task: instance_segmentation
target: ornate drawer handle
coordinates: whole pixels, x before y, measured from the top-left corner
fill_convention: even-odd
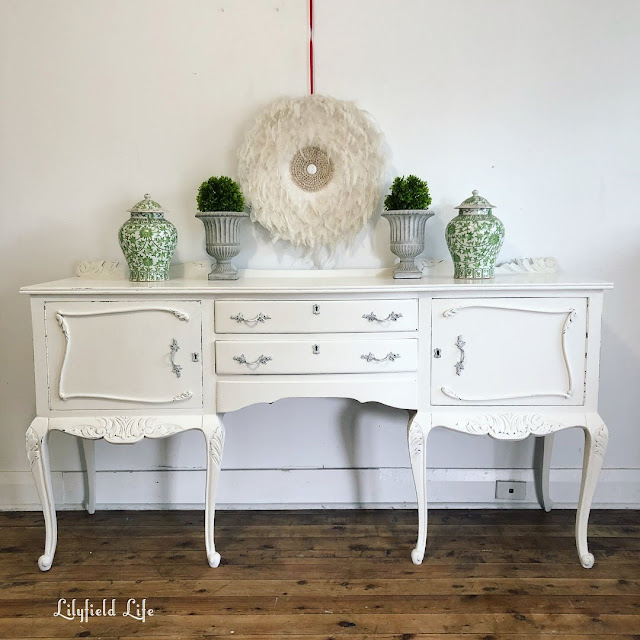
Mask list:
[[[361,355],[361,359],[363,359],[369,362],[381,362],[388,361],[392,362],[401,357],[400,354],[390,352],[383,358],[377,358],[370,352],[365,355]]]
[[[251,324],[259,322],[263,323],[266,321],[271,319],[271,317],[261,312],[258,315],[251,319],[245,319],[242,313],[233,316],[229,316],[231,320],[235,320],[238,323],[242,323]]]
[[[456,375],[460,376],[462,371],[464,370],[465,362],[465,353],[464,348],[466,343],[460,334],[457,338],[455,345],[460,351],[461,355],[460,356],[460,360],[454,365],[456,370]]]
[[[254,361],[252,362],[247,361],[244,354],[239,355],[241,356],[234,356],[232,359],[240,364],[246,364],[247,366],[264,365],[273,359],[267,356],[261,355]]]
[[[362,315],[362,318],[367,320],[370,322],[377,322],[381,323],[389,321],[393,321],[394,322],[403,317],[402,313],[396,313],[392,311],[386,318],[382,319],[377,318],[377,317],[373,311],[371,313]]]
[[[175,362],[175,356],[177,352],[180,348],[178,344],[176,339],[173,339],[170,345],[170,349],[171,353],[170,357],[172,368],[172,372],[176,375],[177,379],[181,377],[181,373],[182,367]]]

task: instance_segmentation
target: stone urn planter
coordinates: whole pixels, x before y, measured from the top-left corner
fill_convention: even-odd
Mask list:
[[[250,217],[247,212],[220,211],[216,212],[200,212],[195,216],[201,220],[205,228],[206,246],[207,253],[217,261],[208,278],[210,280],[235,280],[239,278],[238,269],[230,262],[240,252],[239,235],[239,227],[241,222]]]
[[[446,229],[446,241],[454,262],[454,278],[461,279],[478,279],[493,278],[496,260],[504,239],[505,229],[503,224],[497,217],[492,214],[493,205],[474,190],[471,197],[466,199],[457,207],[459,214],[448,225]]]
[[[424,249],[425,226],[428,219],[432,217],[433,213],[422,209],[417,210],[390,210],[381,214],[389,221],[391,234],[390,239],[390,247],[392,252],[401,259],[394,272],[394,279],[418,279],[422,277],[422,272],[415,263],[415,259]]]
[[[167,211],[156,202],[151,199],[150,194],[145,194],[144,199],[134,205],[129,211],[131,216],[121,227],[118,234],[120,245],[127,262],[130,274],[129,279],[135,282],[162,281],[169,279],[169,268],[174,251],[176,247],[178,236],[175,226],[163,216]]]

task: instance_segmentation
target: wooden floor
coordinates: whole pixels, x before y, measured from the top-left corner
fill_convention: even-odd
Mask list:
[[[372,638],[407,640],[522,640],[526,638],[605,639],[640,640],[640,511],[593,511],[589,534],[597,565],[589,571],[580,566],[574,546],[572,511],[434,511],[429,514],[429,538],[424,565],[412,566],[409,555],[417,533],[415,511],[218,512],[215,538],[223,558],[221,567],[212,570],[205,562],[202,512],[102,512],[91,516],[82,512],[59,512],[59,546],[52,570],[42,574],[35,564],[44,542],[43,518],[39,513],[0,513],[0,638],[206,638],[315,640],[347,636],[352,640]],[[85,622],[54,617],[59,598],[76,599],[82,606],[86,597],[97,607],[103,599],[116,599],[116,617],[94,617]],[[156,614],[143,622],[122,616],[128,598],[144,599]]]

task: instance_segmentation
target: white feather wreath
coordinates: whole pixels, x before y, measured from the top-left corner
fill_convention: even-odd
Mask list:
[[[299,98],[288,98],[277,100],[261,113],[248,133],[239,152],[239,180],[245,196],[251,207],[251,218],[267,229],[275,239],[283,239],[305,248],[316,257],[323,249],[332,254],[339,245],[351,242],[376,211],[385,185],[387,155],[383,136],[368,114],[351,103],[324,96],[315,95]]]

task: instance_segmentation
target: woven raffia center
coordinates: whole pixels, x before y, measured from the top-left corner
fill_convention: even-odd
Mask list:
[[[324,188],[331,182],[334,172],[333,164],[324,151],[316,147],[306,147],[295,153],[290,166],[290,171],[293,182],[302,189],[308,192],[316,192]]]

